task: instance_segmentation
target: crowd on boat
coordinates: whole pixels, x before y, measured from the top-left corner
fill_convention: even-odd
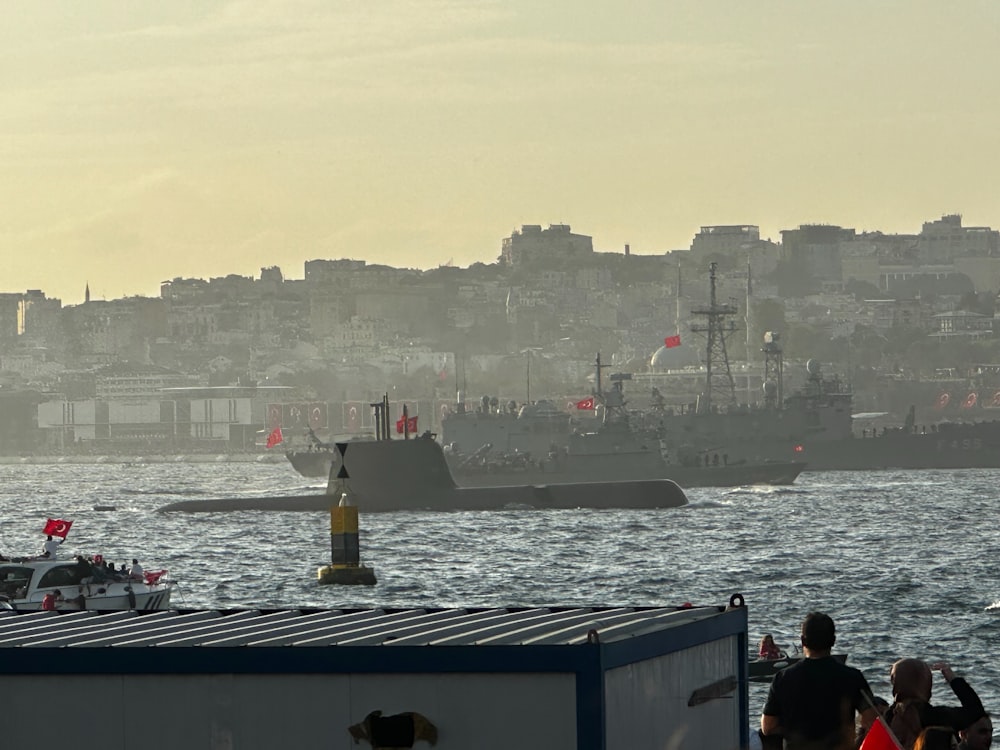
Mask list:
[[[60,551],[73,522],[60,519],[48,519],[45,530],[46,538],[38,555],[10,558],[0,554],[0,609],[9,610],[140,609],[164,609],[168,607],[174,582],[167,579],[167,570],[144,570],[138,559],[117,565],[100,554],[87,556],[79,554],[67,559],[60,559]]]
[[[99,553],[91,556],[76,555],[75,559],[80,578],[84,583],[108,581],[123,582],[127,581],[152,583],[151,578],[161,577],[166,571],[158,571],[151,573],[144,571],[137,558],[132,558],[131,565],[123,562],[119,567]],[[57,539],[48,534],[46,540],[42,545],[41,551],[38,555],[12,558],[0,554],[0,562],[20,562],[25,563],[51,561],[57,560],[60,546],[65,542],[65,538]]]
[[[891,690],[892,701],[876,696],[861,672],[834,657],[832,650],[837,638],[834,621],[826,613],[808,613],[801,626],[802,658],[774,675],[761,716],[760,727],[750,746],[773,750],[990,750],[993,731],[991,718],[974,689],[946,663],[910,658],[899,659],[891,666],[888,686]],[[947,706],[931,702],[935,672],[939,673],[960,705]],[[758,656],[764,661],[788,658],[769,634],[760,641]]]

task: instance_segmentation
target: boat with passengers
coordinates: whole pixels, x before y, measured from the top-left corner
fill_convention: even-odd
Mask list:
[[[45,609],[68,610],[167,610],[175,582],[169,579],[165,570],[147,571],[140,575],[113,573],[100,562],[78,557],[74,560],[57,560],[26,558],[0,562],[0,607],[27,611]]]

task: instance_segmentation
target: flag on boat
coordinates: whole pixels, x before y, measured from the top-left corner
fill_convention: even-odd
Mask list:
[[[147,585],[155,585],[163,577],[167,575],[168,571],[166,570],[160,570],[156,571],[144,571],[144,580]]]
[[[48,518],[43,530],[44,534],[53,536],[57,536],[66,539],[73,522],[68,520]]]
[[[880,715],[876,720],[871,726],[868,731],[859,750],[904,750]]]
[[[664,344],[666,348],[672,348],[677,347],[681,345],[681,338],[679,334],[677,335],[669,336],[664,339]]]
[[[266,446],[268,449],[272,448],[282,442],[283,442],[283,435],[280,427],[275,427],[268,436],[266,440]]]
[[[595,407],[595,401],[593,396],[580,400],[575,405],[578,410],[593,410]]]
[[[412,433],[417,433],[417,425],[418,417],[416,416],[405,418],[401,417],[397,420],[396,425],[397,433],[402,434],[405,432]]]

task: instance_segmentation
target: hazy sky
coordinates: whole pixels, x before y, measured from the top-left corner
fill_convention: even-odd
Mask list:
[[[594,238],[596,249],[657,253],[687,246],[701,224],[757,223],[765,237],[809,221],[906,233],[945,213],[962,212],[966,224],[1000,226],[996,181],[1000,175],[1000,2],[736,0],[589,2],[585,0],[315,0],[131,3],[105,0],[42,2],[5,2],[0,53],[0,293],[39,288],[69,304],[79,303],[88,280],[94,298],[158,294],[161,279],[238,274],[257,277],[262,266],[279,265],[288,278],[301,278],[306,259],[351,257],[411,268],[496,261],[502,237],[524,223],[565,223]]]

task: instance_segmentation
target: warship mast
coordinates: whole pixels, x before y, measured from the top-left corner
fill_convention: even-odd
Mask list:
[[[732,317],[737,314],[737,307],[734,303],[721,304],[717,303],[716,282],[717,263],[713,262],[710,265],[710,304],[706,307],[692,309],[692,314],[703,317],[706,322],[693,324],[691,328],[692,332],[705,334],[707,342],[706,349],[706,385],[704,402],[701,411],[711,412],[714,403],[725,401],[732,405],[736,405],[735,383],[731,373],[726,346],[726,338],[737,329]]]

